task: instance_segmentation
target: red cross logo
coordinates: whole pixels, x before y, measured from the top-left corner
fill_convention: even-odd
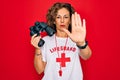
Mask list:
[[[65,53],[62,53],[61,56],[61,58],[56,58],[56,62],[60,62],[61,66],[62,67],[66,67],[66,62],[70,62],[70,57],[65,57]]]

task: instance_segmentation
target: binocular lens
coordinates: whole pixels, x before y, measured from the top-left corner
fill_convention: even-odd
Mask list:
[[[53,28],[48,27],[45,29],[49,36],[53,36],[53,35],[55,32],[55,30],[51,29]]]

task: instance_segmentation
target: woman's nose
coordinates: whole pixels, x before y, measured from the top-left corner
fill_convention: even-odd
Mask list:
[[[61,23],[65,22],[64,21],[64,18],[61,18]]]

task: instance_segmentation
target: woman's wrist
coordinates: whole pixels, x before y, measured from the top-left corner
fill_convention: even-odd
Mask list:
[[[36,50],[40,50],[40,48],[39,47],[35,47]]]
[[[79,46],[84,46],[85,45],[85,41],[81,41],[83,42],[77,42],[76,44]]]
[[[88,43],[88,41],[85,41],[85,42],[77,44],[77,47],[80,49],[85,49],[87,47]]]
[[[38,55],[42,55],[41,54],[40,48],[35,48],[35,55],[40,56]]]

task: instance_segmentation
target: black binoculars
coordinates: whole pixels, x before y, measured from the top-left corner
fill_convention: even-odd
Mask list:
[[[34,36],[32,35],[37,34],[37,36],[40,36],[40,32],[46,31],[48,35],[48,36],[52,36],[55,32],[55,30],[54,30],[45,23],[43,22],[35,22],[35,25],[30,27],[30,36]],[[45,42],[43,39],[40,39],[39,43],[38,44],[39,47],[43,46]]]

